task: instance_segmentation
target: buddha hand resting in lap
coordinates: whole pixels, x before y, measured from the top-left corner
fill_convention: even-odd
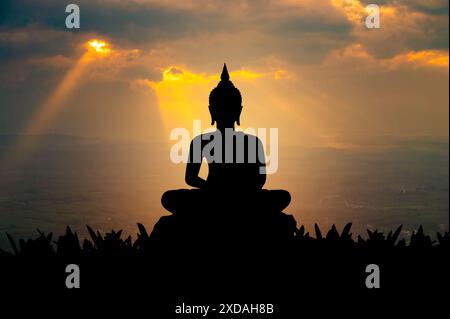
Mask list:
[[[169,211],[175,214],[188,213],[205,210],[210,211],[215,211],[223,209],[237,211],[259,210],[263,209],[280,212],[287,207],[290,201],[290,194],[283,190],[262,190],[266,180],[264,148],[261,141],[255,136],[235,131],[235,123],[240,124],[240,116],[242,109],[242,100],[240,92],[230,81],[226,66],[224,65],[220,82],[211,92],[209,98],[209,109],[213,125],[217,122],[217,131],[200,135],[194,138],[190,145],[190,149],[185,178],[186,183],[196,189],[186,189],[166,191],[162,198],[162,204]],[[200,167],[204,158],[208,164],[208,175],[206,180],[199,176]]]

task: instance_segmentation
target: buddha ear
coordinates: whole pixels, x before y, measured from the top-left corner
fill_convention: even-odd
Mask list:
[[[209,109],[211,117],[211,125],[214,125],[215,123],[215,113],[214,109],[211,105],[207,106],[209,107]]]
[[[242,109],[242,106],[241,106],[237,113],[237,118],[236,122],[239,127],[240,125],[240,117]]]

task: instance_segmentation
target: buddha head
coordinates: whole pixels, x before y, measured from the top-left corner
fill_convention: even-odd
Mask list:
[[[242,109],[242,98],[240,92],[233,84],[230,80],[226,65],[225,63],[221,75],[221,80],[218,84],[217,87],[212,90],[209,96],[209,109],[211,116],[211,125],[214,125],[217,121],[217,128],[234,128],[235,121],[240,126],[240,116]]]

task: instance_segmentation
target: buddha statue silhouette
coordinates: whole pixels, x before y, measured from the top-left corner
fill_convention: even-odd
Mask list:
[[[242,109],[242,99],[240,91],[236,88],[230,80],[226,65],[224,64],[220,82],[211,92],[209,98],[209,108],[212,125],[217,124],[217,128],[214,132],[202,134],[194,138],[190,145],[189,157],[186,168],[185,180],[187,184],[195,188],[190,190],[184,189],[167,191],[163,195],[161,200],[163,207],[174,214],[188,214],[208,210],[222,211],[226,208],[227,213],[234,212],[242,213],[261,209],[280,212],[289,205],[291,197],[286,190],[262,190],[266,180],[264,151],[262,142],[255,136],[234,130],[236,122],[240,126],[240,116]],[[208,164],[208,175],[206,180],[198,175],[204,158]]]

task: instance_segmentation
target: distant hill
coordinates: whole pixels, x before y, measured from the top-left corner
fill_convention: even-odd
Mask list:
[[[9,144],[14,143],[22,139],[33,139],[42,143],[49,143],[53,144],[66,143],[82,143],[95,141],[97,140],[80,136],[65,134],[49,134],[35,135],[13,134],[0,134],[0,146]]]

